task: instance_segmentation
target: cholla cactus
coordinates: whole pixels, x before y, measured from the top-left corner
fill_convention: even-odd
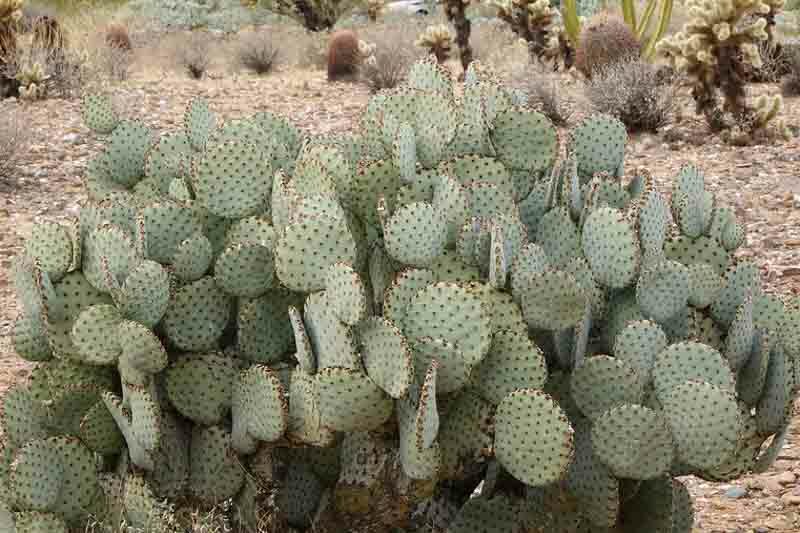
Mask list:
[[[358,43],[359,59],[359,63],[368,63],[374,60],[374,56],[377,46],[375,43],[369,43],[360,39]]]
[[[684,72],[691,80],[697,112],[705,115],[710,126],[716,130],[728,129],[736,124],[748,128],[762,129],[765,124],[757,117],[762,115],[748,105],[745,83],[747,67],[759,68],[762,62],[759,52],[758,43],[769,38],[766,19],[756,15],[767,15],[774,8],[762,0],[690,0],[688,4],[692,20],[677,34],[662,41],[659,46],[660,51],[670,59],[677,70]],[[722,94],[725,103],[720,108],[716,94],[718,88]],[[733,116],[734,124],[725,119],[725,112]],[[778,123],[779,128],[785,132],[783,125]],[[774,118],[772,112],[767,117]]]
[[[470,20],[466,17],[466,10],[470,3],[470,0],[439,0],[443,5],[446,17],[456,30],[456,37],[455,41],[459,48],[461,63],[465,73],[473,58],[472,48],[470,44],[471,24]]]
[[[448,26],[443,24],[428,26],[415,42],[416,46],[424,48],[430,53],[434,55],[439,63],[443,63],[449,59],[453,45],[453,34]]]
[[[29,378],[3,395],[0,518],[23,532],[82,530],[88,518],[126,521],[131,530],[175,532],[191,508],[223,504],[242,531],[256,531],[269,512],[273,531],[369,532],[405,529],[415,521],[455,533],[483,531],[692,531],[692,503],[681,475],[728,481],[767,467],[778,455],[791,418],[800,334],[800,310],[761,290],[758,265],[734,258],[746,235],[733,210],[718,204],[698,168],[682,167],[667,202],[646,171],[625,169],[626,127],[609,116],[589,116],[572,131],[563,157],[556,128],[542,114],[530,110],[484,66],[473,61],[461,87],[430,57],[411,66],[405,86],[372,97],[355,133],[312,137],[270,111],[221,122],[204,99],[190,101],[180,128],[159,136],[141,121],[120,118],[107,96],[87,96],[82,109],[86,125],[106,139],[104,150],[90,162],[85,179],[89,200],[72,223],[40,222],[11,267],[21,312],[10,336],[17,353],[36,364]]]
[[[47,91],[46,84],[48,77],[45,72],[44,68],[40,62],[33,62],[21,68],[16,74],[16,78],[20,86],[20,97],[28,101],[43,99],[46,95]]]
[[[558,58],[563,56],[566,67],[571,66],[572,49],[564,30],[558,10],[551,6],[549,0],[492,0],[491,5],[497,9],[497,16],[508,24],[514,33],[526,41],[532,59],[542,61],[550,61],[557,65]]]
[[[385,7],[386,0],[367,0],[366,4],[367,6],[367,16],[371,22],[376,22],[382,13]]]

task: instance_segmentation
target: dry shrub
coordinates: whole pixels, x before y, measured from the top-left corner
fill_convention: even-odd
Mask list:
[[[586,85],[586,96],[596,111],[614,116],[621,120],[630,132],[643,131],[653,132],[669,123],[676,105],[677,86],[672,77],[665,77],[663,72],[652,64],[639,60],[630,60],[610,65],[596,72]]]
[[[178,50],[178,59],[180,67],[186,71],[192,79],[202,79],[206,73],[211,62],[211,38],[207,33],[200,31],[190,33],[185,42]]]
[[[112,23],[106,28],[105,35],[105,41],[108,46],[127,51],[132,50],[132,43],[126,26],[119,23]]]
[[[237,52],[239,60],[242,66],[260,75],[268,73],[275,68],[280,58],[280,50],[275,41],[274,36],[268,31],[262,30],[241,36]]]
[[[563,126],[567,125],[573,113],[573,109],[561,98],[557,80],[553,78],[536,77],[527,85],[526,90],[529,105],[549,118],[556,126]]]
[[[788,57],[789,73],[783,78],[782,85],[782,91],[784,96],[791,97],[795,97],[800,96],[800,49],[796,49],[791,53],[789,59]]]
[[[470,42],[475,58],[486,63],[493,63],[503,58],[507,50],[515,45],[518,39],[509,28],[506,23],[497,18],[492,19],[473,25]]]
[[[133,53],[129,50],[105,44],[95,50],[94,59],[96,67],[106,76],[111,80],[119,82],[129,79],[134,58]]]
[[[420,55],[420,51],[413,43],[413,38],[408,33],[401,30],[389,30],[377,34],[370,42],[376,46],[372,56],[360,67],[360,80],[374,92],[395,87],[402,83],[411,65]]]
[[[331,37],[328,47],[327,76],[329,81],[334,81],[346,78],[353,78],[357,73],[361,55],[360,53],[358,36],[352,31],[348,30],[342,30],[334,33]]]
[[[575,66],[586,78],[591,78],[596,71],[602,70],[615,63],[630,60],[639,56],[640,52],[640,45],[635,35],[627,24],[622,20],[601,13],[582,29],[575,57]]]
[[[0,178],[6,180],[11,178],[15,170],[20,156],[27,144],[28,138],[25,122],[18,111],[7,108],[0,108]]]

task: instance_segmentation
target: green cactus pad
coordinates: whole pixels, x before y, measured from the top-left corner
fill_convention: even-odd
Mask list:
[[[192,354],[179,359],[168,368],[165,375],[165,388],[171,404],[184,416],[200,424],[211,425],[219,423],[230,409],[237,376],[235,361],[220,355],[208,354]],[[205,391],[201,397],[194,393],[199,390]]]
[[[100,391],[97,387],[74,385],[70,384],[63,389],[54,393],[49,408],[49,428],[52,434],[75,436],[80,435],[80,422],[84,414],[90,410],[92,406],[100,400]]]
[[[15,529],[12,529],[10,533],[68,533],[67,525],[63,518],[51,513],[43,513],[32,511],[25,511],[16,513],[15,522]]]
[[[530,275],[523,281],[514,280],[515,297],[519,298],[519,302],[525,320],[529,327],[541,329],[558,330],[568,329],[576,325],[583,319],[587,303],[587,296],[574,277],[561,271],[555,270],[547,270],[539,274]]]
[[[378,428],[391,416],[393,409],[391,398],[382,391],[366,374],[349,368],[327,367],[319,370],[315,377],[318,390],[321,425],[336,431],[367,431]]]
[[[312,374],[316,371],[316,360],[303,320],[302,315],[296,306],[289,306],[288,312],[294,336],[295,345],[296,351],[294,356],[297,361],[300,368],[305,372]]]
[[[19,508],[35,511],[46,511],[52,509],[58,501],[59,494],[64,483],[64,466],[59,455],[60,449],[50,440],[41,439],[28,442],[17,454],[9,479],[9,484],[13,491],[14,501]]]
[[[232,417],[233,421],[232,440],[234,447],[238,448],[236,444],[242,432],[258,441],[272,442],[281,438],[286,430],[288,423],[288,403],[283,386],[275,373],[266,366],[256,365],[240,373],[238,380],[233,387]]]
[[[564,272],[572,276],[577,282],[586,295],[591,308],[592,320],[600,320],[605,316],[607,305],[607,297],[606,290],[596,282],[591,268],[585,258],[581,257],[575,257],[563,267]]]
[[[69,437],[53,437],[47,441],[57,449],[63,466],[63,482],[56,502],[51,508],[52,512],[60,516],[70,525],[82,527],[92,511],[103,511],[97,508],[101,505],[99,498],[101,490],[97,478],[97,472],[95,459],[91,451],[87,448],[77,439]]]
[[[677,261],[687,266],[699,263],[706,263],[713,266],[716,270],[718,275],[723,275],[728,268],[731,262],[730,256],[715,239],[704,236],[694,239],[683,236],[678,236],[667,240],[664,247],[664,252],[667,259]]]
[[[168,273],[161,265],[153,261],[145,260],[132,269],[121,287],[121,291],[117,296],[117,304],[121,312],[126,318],[137,321],[151,328],[155,326],[161,319],[166,311],[169,302],[170,292],[170,282]]]
[[[414,364],[411,351],[405,338],[400,330],[390,321],[381,317],[371,317],[361,324],[358,332],[361,348],[362,360],[368,376],[384,391],[393,398],[398,399],[406,394],[413,378]]]
[[[378,201],[381,197],[385,198],[390,211],[394,209],[396,195],[402,183],[400,179],[399,171],[391,160],[379,160],[372,162],[365,162],[359,165],[349,182],[341,184],[337,189],[339,197],[344,207],[351,210],[362,219],[365,224],[375,226],[379,225],[379,218],[377,212]]]
[[[291,349],[294,336],[291,323],[287,314],[289,306],[302,306],[302,300],[300,296],[283,289],[271,289],[261,297],[252,299],[243,299],[239,302],[236,320],[237,328],[237,344],[240,356],[245,359],[255,362],[264,363],[270,363],[279,359]]]
[[[174,183],[180,183],[189,191],[183,176],[191,164],[192,148],[187,134],[183,131],[176,131],[162,136],[147,154],[145,162],[145,173],[148,178],[154,181],[157,186],[159,194],[170,194]]]
[[[438,435],[441,452],[441,476],[446,479],[459,479],[469,474],[473,463],[482,463],[491,455],[493,438],[492,415],[495,407],[470,389],[465,389],[449,404],[446,413],[441,420]]]
[[[566,487],[568,494],[574,498],[579,513],[591,524],[600,528],[613,528],[617,522],[620,508],[620,483],[601,460],[593,444],[591,436],[591,426],[586,420],[582,420],[575,426],[574,441],[574,459],[569,466],[566,477]]]
[[[184,115],[184,128],[191,145],[194,150],[201,151],[205,149],[209,139],[216,128],[216,116],[211,110],[206,100],[198,97],[191,100],[187,106]]]
[[[762,395],[756,407],[756,416],[758,433],[765,435],[778,432],[789,423],[793,410],[793,402],[796,395],[796,389],[794,371],[795,362],[793,357],[777,342],[772,348]]]
[[[498,158],[506,167],[514,169],[523,169],[533,172],[537,172],[550,167],[556,158],[558,147],[558,139],[556,129],[544,115],[536,111],[527,111],[512,108],[498,115],[494,121],[491,136]]]
[[[541,486],[557,481],[563,477],[573,456],[573,431],[565,414],[552,398],[542,391],[531,389],[520,389],[510,394],[499,404],[495,417],[495,455],[504,468],[517,479],[530,486]],[[536,433],[531,433],[531,427],[536,427]]]
[[[166,522],[171,517],[168,508],[159,502],[151,487],[147,483],[144,478],[138,475],[129,475],[126,480],[122,495],[124,506],[125,517],[130,526],[146,530],[157,530],[164,527]]]
[[[12,344],[17,355],[29,361],[37,362],[42,361],[46,361],[52,358],[53,354],[47,334],[46,326],[41,319],[37,318],[30,319],[25,315],[21,314],[16,317],[11,335]]]
[[[289,413],[287,435],[293,441],[305,442],[317,446],[329,446],[334,441],[335,435],[333,431],[322,426],[320,408],[317,395],[316,379],[298,367],[292,372],[289,390]]]
[[[644,480],[652,479],[668,473],[673,461],[673,449],[672,436],[664,418],[659,412],[640,405],[625,404],[610,409],[594,420],[591,432],[593,448],[596,454],[617,478]]]
[[[198,351],[213,348],[226,327],[230,314],[231,303],[229,298],[216,284],[212,278],[206,277],[186,285],[178,289],[172,294],[165,314],[162,323],[166,337],[179,348],[188,351]]]
[[[718,351],[704,344],[692,341],[687,341],[671,345],[656,356],[653,368],[654,385],[659,401],[673,389],[687,380],[695,380],[709,383],[732,395],[735,391],[735,381],[734,376],[727,362]]]
[[[178,248],[184,240],[202,231],[201,221],[197,213],[188,207],[172,202],[163,201],[147,205],[143,210],[147,240],[147,254],[149,258],[164,264],[171,264]]]
[[[754,309],[753,301],[752,297],[747,297],[737,311],[736,315],[728,331],[725,343],[724,356],[734,371],[735,372],[741,369],[747,362],[752,352],[755,329],[753,313]]]
[[[409,69],[405,82],[408,87],[424,91],[431,91],[446,97],[452,97],[453,88],[452,83],[452,76],[449,70],[444,66],[439,64],[433,56],[429,56],[415,62]]]
[[[723,281],[714,266],[706,263],[695,263],[688,266],[691,290],[689,296],[689,304],[699,309],[705,308],[715,301],[723,286]]]
[[[256,146],[247,142],[228,141],[208,149],[195,167],[193,182],[197,202],[217,216],[228,218],[239,218],[254,214],[263,208],[270,195],[272,183],[272,171],[268,153]]]
[[[459,511],[447,529],[448,533],[470,533],[474,532],[489,533],[508,533],[519,530],[520,517],[518,508],[511,499],[501,494],[492,498],[482,497],[471,498]]]
[[[214,266],[214,278],[217,286],[227,293],[234,296],[251,298],[260,296],[273,286],[275,278],[272,249],[257,243],[248,242],[235,244],[226,248],[217,259]]]
[[[173,271],[177,277],[183,281],[188,282],[196,281],[205,275],[208,271],[213,260],[213,251],[212,244],[206,236],[199,232],[185,239],[177,246],[171,259]]]
[[[138,261],[133,241],[127,232],[120,227],[110,224],[103,224],[89,234],[84,243],[83,256],[83,274],[92,286],[103,292],[109,292],[114,288],[109,286],[109,276],[112,282],[119,283],[125,278]]]
[[[138,121],[122,120],[107,139],[104,150],[93,162],[94,169],[118,185],[125,187],[131,187],[144,177],[145,158],[153,142],[153,132],[144,124]]]
[[[542,247],[552,265],[558,267],[581,255],[581,235],[571,218],[567,209],[562,206],[551,210],[540,219],[537,225],[535,242]]]
[[[627,140],[627,132],[625,126],[618,119],[605,115],[594,115],[586,119],[571,132],[569,143],[570,150],[576,154],[579,174],[585,179],[589,179],[596,173],[605,171],[616,175],[624,160],[624,151]]]
[[[331,197],[336,195],[336,183],[332,175],[325,167],[322,161],[316,158],[312,148],[302,152],[297,161],[295,170],[292,177],[291,186],[299,195],[321,195]]]
[[[609,409],[625,404],[638,404],[642,402],[644,395],[643,383],[632,366],[622,360],[605,355],[598,355],[586,358],[573,372],[571,383],[571,391],[574,402],[585,416],[591,419],[595,419]]]
[[[468,198],[469,210],[470,216],[488,218],[507,213],[514,213],[517,209],[511,192],[507,191],[492,183],[474,182],[464,188]]]
[[[636,493],[625,505],[623,509],[623,520],[642,528],[646,531],[669,533],[689,533],[692,529],[680,529],[680,521],[675,509],[681,504],[675,496],[677,490],[673,484],[683,486],[677,481],[665,476],[641,483]],[[636,530],[632,526],[624,528],[625,533],[632,532]]]
[[[397,414],[399,439],[399,456],[404,473],[413,480],[426,480],[433,479],[439,471],[441,462],[441,451],[437,441],[427,448],[418,446],[419,442],[416,422],[417,418],[417,409],[416,402],[407,397],[395,402]]]
[[[47,418],[47,410],[44,404],[36,398],[31,390],[18,385],[9,389],[3,396],[3,409],[2,413],[3,431],[5,435],[11,443],[20,446],[31,440],[44,438],[48,437]]]
[[[540,245],[533,243],[528,243],[519,250],[513,262],[511,270],[511,277],[512,293],[516,294],[531,283],[531,280],[535,280],[537,276],[549,270],[549,260],[545,251]]]
[[[82,416],[80,423],[79,436],[82,442],[93,452],[103,455],[114,455],[121,451],[125,443],[124,438],[110,412],[102,401],[98,401]]]
[[[475,370],[474,377],[477,392],[485,399],[496,405],[502,402],[503,398],[515,390],[521,388],[542,389],[547,379],[547,370],[544,355],[540,349],[529,339],[526,333],[504,330],[493,334],[491,347],[485,359]]]
[[[345,221],[324,216],[317,216],[304,219],[286,227],[276,246],[275,253],[276,272],[281,282],[291,290],[306,292],[323,289],[325,285],[325,277],[330,266],[338,262],[354,263],[356,258],[356,243]]]
[[[318,368],[333,367],[344,367],[354,369],[360,368],[361,364],[358,356],[353,328],[342,322],[334,312],[326,291],[309,294],[305,304],[304,315],[304,321],[313,352],[316,356]]]
[[[762,394],[766,381],[772,347],[775,340],[771,333],[756,329],[753,336],[753,343],[750,356],[746,363],[739,371],[736,377],[737,393],[739,400],[750,406],[755,406]]]
[[[88,94],[83,97],[81,108],[81,116],[86,126],[95,133],[105,135],[113,132],[113,131],[119,123],[119,118],[112,99],[108,94]]]
[[[726,272],[723,287],[710,307],[711,317],[723,327],[729,327],[735,318],[737,311],[748,295],[755,297],[760,291],[760,273],[758,265],[754,261],[742,260]]]
[[[611,288],[624,288],[636,279],[640,264],[640,253],[639,242],[633,227],[626,219],[621,211],[605,207],[601,207],[592,212],[587,219],[583,228],[581,243],[584,254],[592,269],[596,280],[601,284]]]
[[[81,312],[74,324],[71,335],[74,345],[78,349],[82,361],[87,363],[101,365],[115,364],[122,351],[118,336],[109,333],[115,331],[123,319],[116,307],[104,304],[92,306]]]
[[[677,449],[678,459],[696,468],[707,469],[716,467],[735,452],[742,424],[735,396],[731,392],[708,383],[696,381],[686,381],[673,387],[665,394],[659,397]]]
[[[434,93],[429,93],[415,100],[414,120],[417,144],[417,155],[421,166],[428,169],[436,167],[444,157],[447,147],[455,136],[457,116],[450,97]]]
[[[691,278],[689,270],[685,266],[678,262],[666,260],[651,265],[642,269],[636,285],[636,294],[637,302],[645,315],[658,322],[665,322],[684,309],[691,294]]]
[[[415,294],[406,309],[406,315],[402,323],[404,332],[412,344],[422,338],[428,337],[441,338],[449,342],[457,343],[469,365],[474,365],[481,361],[488,351],[490,344],[490,318],[486,308],[476,291],[464,286],[450,283],[440,282],[426,287]]]
[[[391,257],[404,264],[414,266],[427,266],[443,253],[447,242],[447,220],[444,213],[430,204],[422,202],[417,202],[400,207],[388,220],[384,229],[384,236],[386,248]]]
[[[423,337],[415,341],[412,347],[414,366],[418,379],[425,378],[419,374],[427,370],[434,359],[438,362],[437,379],[437,393],[446,394],[454,392],[462,388],[468,383],[472,367],[455,344],[440,338]]]
[[[435,187],[432,202],[435,209],[444,214],[447,226],[447,232],[446,245],[452,245],[456,243],[460,229],[466,221],[469,210],[469,199],[464,188],[454,178],[447,176],[441,176],[438,183]]]
[[[279,487],[275,496],[275,504],[290,526],[302,528],[307,528],[312,525],[312,520],[323,493],[324,488],[320,481],[308,465],[298,462],[292,462],[288,466],[286,475]]]
[[[359,275],[349,263],[336,263],[329,268],[326,278],[325,286],[328,300],[333,306],[332,311],[340,320],[349,325],[355,326],[367,315],[367,299],[365,287]]]
[[[479,267],[488,265],[491,251],[491,220],[486,218],[476,217],[469,217],[460,230],[456,244],[456,250],[461,261],[462,262],[471,266]]]
[[[513,194],[514,190],[513,183],[508,171],[507,167],[500,162],[493,158],[474,155],[466,155],[451,160],[447,164],[453,175],[463,186],[467,186],[475,182],[490,183],[509,193]]]
[[[414,129],[407,123],[402,123],[397,129],[392,146],[392,161],[398,170],[400,177],[404,182],[409,183],[413,181],[416,174],[417,157],[416,152],[416,143]]]
[[[652,371],[656,355],[660,353],[667,348],[668,344],[667,336],[659,325],[650,321],[643,320],[639,321],[632,321],[614,338],[613,353],[616,358],[624,362],[634,369],[643,386],[648,385],[652,379]]]
[[[218,426],[203,427],[195,426],[192,433],[190,454],[191,466],[189,486],[193,495],[202,501],[212,504],[219,503],[235,496],[245,481],[245,471],[231,448],[231,436],[226,430]]]
[[[304,136],[300,130],[291,123],[284,117],[268,111],[262,111],[252,116],[252,120],[270,137],[276,138],[279,142],[286,146],[289,156],[292,157],[298,153],[301,147]]]
[[[440,422],[437,405],[436,388],[438,362],[433,359],[427,369],[422,380],[417,379],[413,385],[410,392],[416,396],[418,391],[417,411],[414,423],[417,449],[430,449],[436,441]]]
[[[37,261],[43,271],[47,273],[53,283],[57,282],[66,274],[73,262],[73,243],[67,228],[55,222],[45,221],[34,225],[30,237],[25,241],[24,254],[32,260]]]

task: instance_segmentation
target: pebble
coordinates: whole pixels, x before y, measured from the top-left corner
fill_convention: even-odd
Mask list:
[[[747,488],[735,486],[726,491],[724,494],[726,498],[737,499],[742,498],[748,494]]]
[[[775,481],[776,481],[780,484],[785,486],[794,484],[796,480],[796,476],[793,472],[786,471],[774,477]]]
[[[781,496],[781,501],[787,504],[792,505],[800,505],[800,494],[795,494],[790,492]]]

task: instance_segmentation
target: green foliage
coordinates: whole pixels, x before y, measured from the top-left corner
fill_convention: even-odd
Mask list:
[[[22,315],[12,335],[18,354],[37,363],[28,382],[7,392],[2,415],[4,453],[0,471],[0,521],[33,530],[61,531],[92,518],[170,531],[194,508],[220,504],[245,525],[269,519],[298,528],[365,531],[377,521],[399,528],[414,510],[431,503],[427,520],[442,520],[440,505],[453,510],[440,525],[454,531],[559,530],[558,519],[588,528],[689,532],[692,521],[691,501],[677,477],[689,473],[713,481],[763,469],[778,453],[759,455],[760,445],[786,431],[795,392],[798,310],[762,293],[756,265],[733,258],[745,235],[732,211],[718,205],[697,168],[681,168],[668,202],[644,170],[625,176],[625,128],[611,116],[591,116],[575,128],[560,159],[555,128],[544,116],[521,106],[481,63],[471,63],[462,92],[430,59],[416,64],[406,85],[372,97],[355,133],[332,137],[311,136],[271,112],[223,122],[204,99],[189,104],[182,127],[159,137],[136,121],[115,117],[104,98],[87,98],[83,117],[106,137],[106,148],[92,165],[87,202],[74,225],[40,224],[11,269]],[[481,495],[465,504],[456,494],[472,493],[482,481]],[[271,497],[255,487],[272,487]]]

